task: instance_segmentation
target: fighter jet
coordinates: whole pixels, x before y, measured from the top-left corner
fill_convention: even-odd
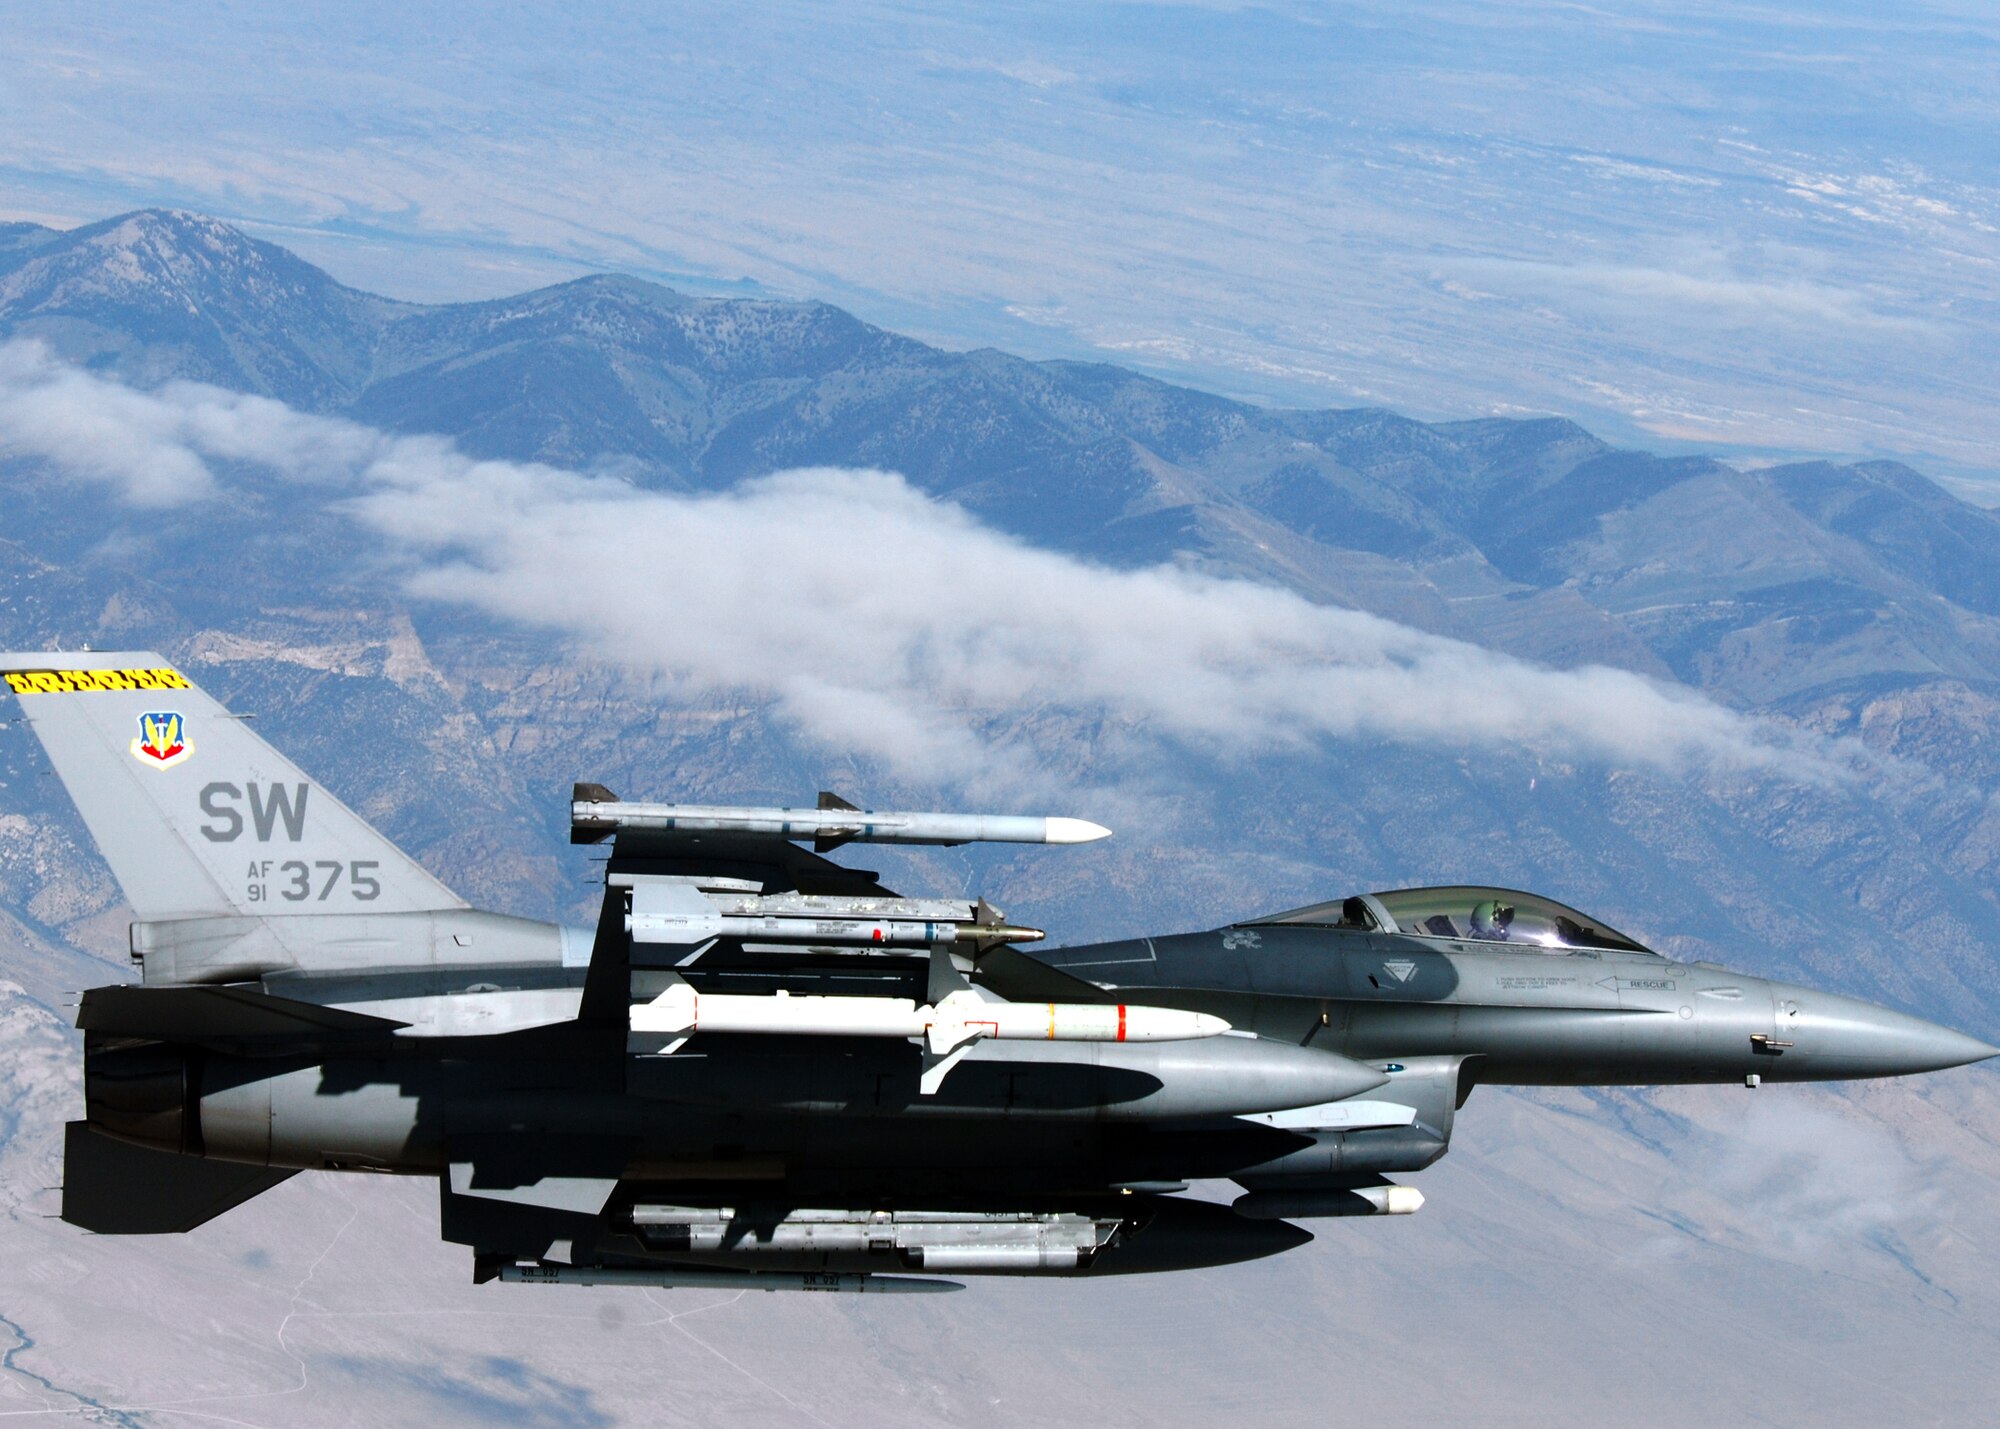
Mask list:
[[[1200,932],[1032,952],[1043,936],[976,900],[906,897],[827,855],[848,844],[1081,843],[1109,832],[1079,819],[861,810],[830,794],[809,810],[628,803],[596,783],[574,789],[571,838],[607,850],[596,928],[563,927],[471,908],[156,654],[0,654],[3,675],[127,898],[137,979],[83,995],[85,1116],[67,1127],[62,1217],[105,1235],[186,1232],[305,1169],[434,1177],[444,1238],[469,1247],[478,1280],[921,1293],[960,1286],[942,1275],[1104,1276],[1228,1264],[1310,1241],[1300,1219],[1412,1213],[1424,1198],[1400,1181],[1446,1154],[1455,1116],[1476,1084],[1773,1082],[1899,1075],[1961,1065],[1996,1053],[1975,1038],[1855,1000],[1663,957],[1585,913],[1525,892],[1455,886],[1363,894]],[[1195,1180],[1236,1182],[1233,1204],[1184,1195]]]

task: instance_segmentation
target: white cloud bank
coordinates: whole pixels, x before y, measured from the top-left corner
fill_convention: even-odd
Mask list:
[[[1718,1158],[1696,1160],[1694,1173],[1733,1205],[1757,1208],[1756,1231],[1776,1244],[1797,1252],[1822,1253],[1836,1246],[1858,1242],[1880,1245],[1904,1225],[1934,1223],[1944,1197],[1909,1153],[1884,1127],[1864,1117],[1858,1109],[1818,1097],[1807,1103],[1750,1098],[1738,1124],[1727,1131]]]
[[[790,470],[710,496],[643,491],[619,480],[531,464],[471,459],[440,438],[398,437],[194,383],[139,392],[54,362],[36,346],[0,346],[0,452],[42,459],[146,507],[225,498],[233,464],[250,463],[326,490],[328,506],[369,527],[402,562],[410,592],[567,636],[594,655],[699,691],[755,689],[813,738],[913,775],[966,786],[1026,777],[1046,753],[1005,732],[1024,713],[1085,718],[1109,748],[1141,758],[1164,742],[1219,752],[1307,749],[1350,738],[1458,748],[1518,750],[1660,768],[1718,766],[1824,779],[1836,764],[1792,732],[1730,711],[1686,690],[1612,668],[1548,669],[1363,613],[1317,605],[1282,589],[1165,567],[1117,571],[1026,545],[880,471]]]

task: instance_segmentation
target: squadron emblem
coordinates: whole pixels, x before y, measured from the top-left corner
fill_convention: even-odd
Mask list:
[[[130,749],[133,756],[151,767],[166,768],[180,763],[193,753],[192,745],[186,739],[184,718],[180,712],[148,712],[138,716],[140,735],[132,740]]]

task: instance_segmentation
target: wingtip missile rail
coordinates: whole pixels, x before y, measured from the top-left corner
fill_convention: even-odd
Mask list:
[[[572,806],[572,843],[595,843],[622,831],[749,834],[812,842],[821,850],[852,842],[950,846],[978,842],[1074,845],[1109,837],[1111,830],[1087,820],[1066,817],[865,810],[823,793],[818,809],[625,802],[600,785],[578,784]]]

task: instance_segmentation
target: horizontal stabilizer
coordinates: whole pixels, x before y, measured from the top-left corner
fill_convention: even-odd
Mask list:
[[[91,989],[84,994],[76,1025],[83,1031],[108,1035],[191,1042],[222,1039],[282,1037],[323,1037],[331,1034],[386,1033],[407,1025],[393,1020],[269,995],[251,988],[230,986],[187,986],[153,987],[121,985]]]
[[[104,1135],[80,1120],[66,1125],[62,1220],[97,1234],[169,1234],[189,1231],[288,1179],[297,1172],[209,1160],[131,1145]]]

